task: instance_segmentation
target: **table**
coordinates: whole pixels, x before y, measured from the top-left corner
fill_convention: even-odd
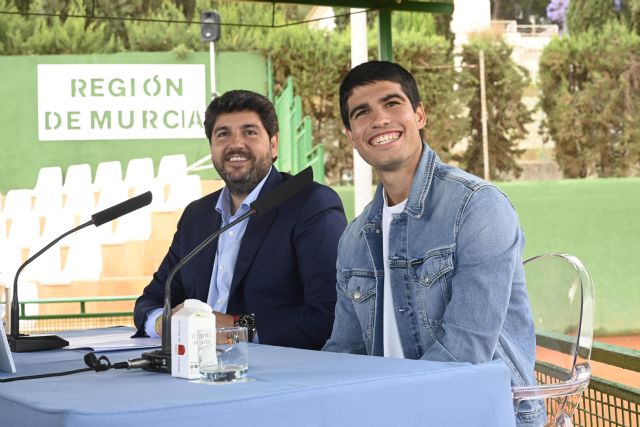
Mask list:
[[[509,370],[500,362],[475,365],[408,360],[332,353],[250,344],[249,377],[254,381],[228,384],[206,384],[142,370],[112,370],[105,372],[86,372],[68,376],[4,383],[0,383],[0,425],[4,427],[51,426],[93,427],[124,426],[182,427],[207,425],[260,426],[456,426],[514,427],[515,423],[512,405]],[[18,374],[0,373],[2,378],[83,368],[84,351],[52,350],[38,353],[13,353]],[[113,363],[140,356],[141,350],[103,352]]]

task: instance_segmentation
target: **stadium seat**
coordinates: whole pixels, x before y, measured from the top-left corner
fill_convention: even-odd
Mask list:
[[[161,158],[158,170],[157,181],[164,183],[171,183],[174,179],[188,175],[187,174],[187,160],[185,154],[178,154],[174,155],[166,155]]]
[[[128,189],[150,187],[154,179],[154,170],[153,159],[146,157],[148,158],[143,158],[131,159],[128,163],[124,181]]]
[[[37,195],[44,192],[55,191],[60,192],[62,188],[62,168],[55,166],[53,167],[44,167],[39,170],[37,179],[36,184],[33,190]]]
[[[187,175],[181,178],[177,178],[169,184],[169,192],[164,206],[165,210],[179,210],[184,208],[188,203],[201,197],[202,188],[200,175]]]
[[[84,229],[78,232],[71,241],[62,273],[68,280],[75,281],[94,281],[98,280],[102,272],[103,267],[102,260],[102,250],[100,242],[95,238],[95,234],[90,232],[91,230]]]
[[[27,189],[16,189],[14,190],[9,190],[7,194],[2,212],[2,216],[5,218],[12,218],[26,214],[32,211],[32,191]]]
[[[7,240],[11,242],[19,248],[30,248],[34,246],[37,246],[40,240],[40,217],[33,212],[27,212],[19,216],[12,218]]]
[[[90,164],[76,164],[68,167],[65,177],[63,187],[63,194],[68,194],[78,188],[89,187],[92,185],[92,174]]]
[[[93,183],[95,191],[99,191],[114,184],[122,182],[122,167],[120,161],[100,162],[97,167],[95,179]]]

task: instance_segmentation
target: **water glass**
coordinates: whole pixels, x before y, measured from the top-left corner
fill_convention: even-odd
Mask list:
[[[214,382],[235,382],[246,381],[248,369],[248,358],[247,327],[224,327],[212,329],[203,329],[198,331],[198,358],[201,381]]]

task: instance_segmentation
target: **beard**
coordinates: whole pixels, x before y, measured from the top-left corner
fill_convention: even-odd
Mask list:
[[[249,194],[267,174],[273,162],[269,152],[264,157],[258,158],[248,151],[239,150],[235,150],[224,154],[221,159],[213,160],[214,167],[225,183],[231,194],[238,196]],[[235,172],[232,167],[227,167],[228,162],[227,158],[231,157],[234,155],[240,155],[246,157],[249,164],[249,171],[242,173]]]

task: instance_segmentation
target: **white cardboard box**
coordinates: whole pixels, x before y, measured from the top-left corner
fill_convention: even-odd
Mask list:
[[[201,329],[215,329],[215,317],[210,306],[202,301],[191,299],[187,299],[184,303],[183,307],[172,316],[171,323],[171,340],[172,344],[171,353],[171,374],[175,377],[190,379],[195,379],[199,378],[198,350],[197,332]]]

